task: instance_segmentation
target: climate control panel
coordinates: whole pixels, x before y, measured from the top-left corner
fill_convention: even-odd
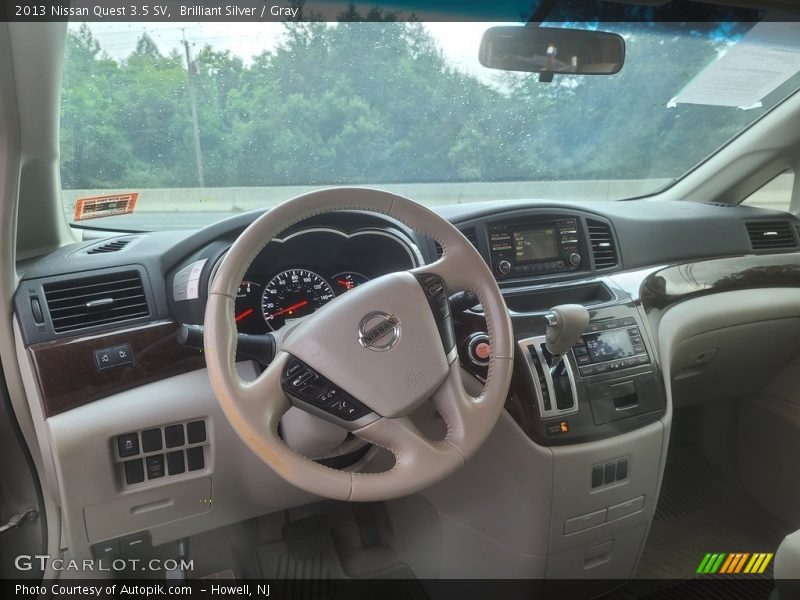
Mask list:
[[[579,372],[582,378],[650,364],[650,360],[639,328],[634,317],[619,318],[597,322],[590,322],[585,331],[572,349]]]

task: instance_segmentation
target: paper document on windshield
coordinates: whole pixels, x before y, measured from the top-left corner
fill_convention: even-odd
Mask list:
[[[723,55],[694,78],[667,106],[672,107],[682,103],[734,107],[745,109],[760,107],[761,100],[787,80],[800,71],[800,22],[771,22],[760,22]]]

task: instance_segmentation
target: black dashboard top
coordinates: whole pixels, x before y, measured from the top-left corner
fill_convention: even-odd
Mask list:
[[[793,252],[798,249],[800,222],[788,213],[750,207],[684,202],[648,201],[603,202],[529,201],[490,202],[436,207],[436,211],[462,230],[496,271],[497,254],[492,253],[490,233],[497,224],[533,223],[565,217],[575,219],[578,231],[574,249],[585,258],[580,267],[560,270],[557,259],[544,265],[551,271],[521,270],[504,282],[505,286],[591,278],[600,274],[712,257],[745,255],[755,253],[748,225],[754,221],[784,226],[789,244],[772,246],[765,251]],[[16,308],[26,342],[32,343],[59,338],[48,319],[45,287],[68,279],[80,287],[88,274],[118,270],[141,271],[150,310],[145,320],[176,319],[175,303],[171,297],[174,273],[202,256],[209,260],[204,283],[215,260],[262,211],[253,211],[222,220],[201,230],[128,234],[67,245],[48,255],[21,265],[22,279],[15,298]],[[418,248],[423,262],[435,260],[437,249],[432,240],[410,231],[400,223],[381,215],[361,212],[341,212],[316,216],[287,230],[284,235],[321,227],[349,233],[368,229],[391,231]],[[613,245],[616,262],[603,264],[597,261],[596,240],[590,234],[593,225],[606,227],[604,243]],[[45,309],[45,320],[35,319],[31,304],[35,297]],[[98,251],[104,244],[126,241],[117,251]],[[348,270],[344,264],[325,275],[330,279],[336,272]],[[111,323],[105,326],[92,326],[87,332],[116,327]],[[387,269],[409,268],[395,260]],[[265,268],[263,286],[274,275]],[[192,310],[195,320],[203,314]]]

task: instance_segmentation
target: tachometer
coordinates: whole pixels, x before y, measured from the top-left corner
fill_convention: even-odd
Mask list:
[[[264,332],[264,325],[260,315],[261,288],[261,284],[248,280],[243,280],[238,288],[235,303],[235,311],[234,315],[238,331],[241,333],[251,333],[255,334]]]
[[[333,286],[337,293],[341,294],[369,281],[367,277],[358,273],[349,271],[334,275],[331,279]]]
[[[262,311],[267,325],[273,330],[279,329],[285,325],[287,321],[307,316],[334,298],[335,294],[330,285],[320,275],[305,269],[289,269],[278,274],[269,281],[265,287],[262,297]]]

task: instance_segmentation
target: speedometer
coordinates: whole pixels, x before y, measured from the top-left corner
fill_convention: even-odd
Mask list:
[[[266,285],[262,297],[262,311],[267,325],[273,330],[277,330],[284,326],[287,321],[304,317],[310,314],[331,300],[335,297],[333,289],[320,275],[305,269],[289,269],[274,276]]]

